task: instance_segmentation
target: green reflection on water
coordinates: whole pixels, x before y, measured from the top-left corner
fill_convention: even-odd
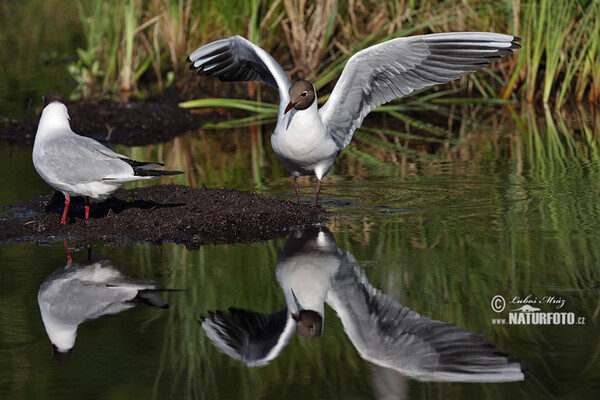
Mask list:
[[[592,140],[580,139],[566,143],[560,122],[553,128],[546,116],[531,121],[525,112],[519,116],[530,129],[510,134],[478,131],[436,162],[391,163],[383,170],[342,154],[333,175],[324,180],[324,206],[337,213],[327,225],[334,232],[339,248],[352,252],[372,284],[419,313],[479,332],[528,365],[530,377],[522,383],[480,384],[407,383],[408,398],[534,398],[561,397],[594,398],[594,386],[600,377],[598,337],[600,220],[597,204],[600,173]],[[296,336],[278,358],[265,368],[248,368],[218,352],[205,336],[196,320],[208,310],[241,307],[264,312],[280,309],[286,303],[275,279],[275,263],[285,240],[248,245],[208,246],[192,253],[177,245],[135,245],[119,248],[96,246],[94,251],[110,256],[114,264],[138,279],[158,279],[165,287],[187,290],[164,295],[171,307],[168,311],[142,307],[82,324],[72,360],[65,367],[53,362],[35,299],[40,282],[53,270],[65,264],[62,246],[38,247],[29,243],[2,244],[2,331],[0,365],[3,371],[2,392],[11,397],[55,398],[60,396],[113,398],[137,396],[157,398],[372,398],[376,380],[391,374],[360,360],[333,312],[328,309],[324,338],[311,341]],[[196,131],[167,144],[131,149],[138,158],[164,160],[169,168],[186,169],[184,184],[249,188],[292,198],[290,180],[271,154],[266,131],[256,138],[266,149],[257,172],[252,166],[252,150],[246,130],[230,132]],[[553,296],[565,299],[564,310],[585,318],[585,325],[568,326],[494,325],[491,320],[500,316],[491,310],[490,301],[497,293],[506,297]],[[38,181],[30,165],[30,150],[19,147],[0,153],[3,170],[14,173],[2,176],[3,204],[50,191],[42,181],[32,187],[16,184],[16,179]],[[452,159],[461,151],[478,157]],[[313,187],[301,188],[308,201]],[[392,376],[394,386],[403,382],[402,377]],[[346,200],[353,205],[339,205],[331,200]],[[494,154],[511,154],[506,159]]]
[[[578,110],[568,116],[545,111],[458,107],[452,136],[438,142],[437,135],[425,142],[438,146],[425,154],[413,131],[389,118],[380,126],[359,131],[350,147],[339,155],[332,173],[323,180],[323,205],[337,214],[328,223],[341,249],[352,252],[372,284],[423,315],[450,322],[481,333],[529,366],[529,378],[523,382],[507,384],[452,384],[407,382],[391,373],[392,386],[407,384],[408,398],[598,398],[597,383],[600,378],[598,313],[600,284],[599,259],[600,242],[598,120]],[[196,320],[208,310],[242,307],[263,312],[280,309],[286,303],[275,279],[275,264],[285,240],[248,245],[207,246],[193,253],[171,243],[159,247],[142,244],[119,247],[94,246],[94,251],[109,256],[114,264],[135,278],[161,281],[164,287],[187,290],[164,295],[172,307],[167,311],[141,307],[81,324],[72,360],[64,366],[53,361],[35,297],[43,278],[66,263],[62,245],[38,246],[29,242],[0,244],[0,371],[0,398],[373,398],[377,379],[390,374],[361,360],[349,342],[337,317],[327,308],[325,337],[311,341],[296,336],[280,357],[264,368],[248,368],[218,352],[205,336]],[[117,145],[115,149],[136,158],[163,161],[168,168],[187,171],[172,180],[181,184],[256,190],[293,199],[291,180],[270,149],[269,125],[225,131],[198,129],[163,145],[129,148]],[[490,301],[497,293],[506,297],[555,296],[565,300],[564,309],[585,318],[585,326],[512,326],[491,324],[500,315],[491,310]],[[29,148],[0,143],[0,205],[10,204],[52,191],[34,172]],[[0,103],[14,118],[25,113],[32,98],[39,99],[46,81],[25,84],[20,78],[24,69],[28,76],[41,76],[30,59],[17,58],[1,90],[11,85],[19,98]],[[23,38],[30,52],[43,52],[44,40],[60,40],[54,36],[37,32],[31,31],[35,38]],[[301,181],[303,199],[310,203],[316,181],[306,178]],[[61,54],[49,54],[52,64],[41,71],[56,77],[56,62]],[[59,49],[76,48],[77,37],[67,36]],[[22,44],[10,53],[24,55]],[[166,179],[143,184],[170,182]],[[74,255],[83,259],[85,250]]]

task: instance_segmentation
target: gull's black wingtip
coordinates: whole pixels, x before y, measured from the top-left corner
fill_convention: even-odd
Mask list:
[[[183,171],[177,171],[159,170],[154,170],[162,175],[178,175],[186,173]]]
[[[134,166],[134,175],[137,176],[150,176],[155,177],[168,176],[184,174],[184,172],[182,171],[175,171],[163,170],[153,169],[135,168]]]
[[[518,43],[522,41],[522,40],[520,37],[514,36],[511,42],[511,45],[509,49],[513,50],[516,49],[520,49],[522,46]]]
[[[191,61],[191,60],[189,56],[187,57],[186,58],[186,63],[192,62]]]

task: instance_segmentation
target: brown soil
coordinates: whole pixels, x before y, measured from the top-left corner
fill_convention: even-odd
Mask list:
[[[0,242],[19,240],[32,240],[46,242],[65,240],[82,240],[88,243],[98,241],[117,243],[137,241],[159,243],[167,241],[183,244],[190,248],[197,248],[206,244],[222,244],[256,242],[286,236],[291,231],[326,221],[327,215],[320,207],[316,209],[290,201],[251,192],[223,189],[197,189],[179,185],[159,185],[146,188],[120,189],[103,203],[91,203],[89,220],[84,220],[84,203],[82,198],[72,198],[67,225],[59,225],[65,197],[57,191],[54,195],[40,196],[34,199],[8,208],[15,210],[15,215],[0,221]]]

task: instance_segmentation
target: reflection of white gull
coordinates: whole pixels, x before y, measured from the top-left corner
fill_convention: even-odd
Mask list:
[[[263,49],[242,37],[235,36],[208,43],[194,51],[188,58],[191,63],[190,69],[198,69],[198,74],[218,78],[223,81],[256,81],[265,83],[278,90],[280,99],[277,125],[271,137],[272,148],[281,162],[293,177],[297,197],[300,202],[296,180],[299,176],[314,175],[318,178],[315,201],[316,208],[322,178],[332,167],[337,152],[349,144],[355,131],[369,112],[378,106],[422,88],[455,80],[500,59],[502,55],[512,54],[512,49],[519,48],[517,37],[502,34],[483,32],[450,32],[397,38],[369,47],[358,52],[349,59],[326,103],[319,110],[315,86],[310,82],[302,80],[292,84],[282,67]]]
[[[529,305],[525,305],[520,308],[512,310],[509,311],[512,312],[520,311],[524,313],[528,313],[540,311],[542,309]]]
[[[272,314],[262,314],[231,308],[229,314],[217,311],[204,320],[202,325],[211,341],[223,352],[250,365],[264,365],[278,355],[288,343],[295,330],[304,336],[316,337],[321,335],[325,301],[336,311],[350,340],[362,358],[377,365],[397,371],[406,376],[419,380],[489,382],[523,380],[520,364],[499,351],[491,344],[484,341],[482,336],[452,324],[423,317],[372,287],[350,253],[341,251],[336,245],[334,237],[325,227],[321,231],[312,229],[292,234],[286,243],[277,264],[276,276],[285,294],[287,308]],[[303,310],[310,310],[311,318],[306,322],[301,318]]]
[[[519,362],[511,360],[507,355],[498,351],[492,344],[485,342],[482,336],[450,323],[429,319],[409,309],[370,285],[364,273],[353,261],[350,254],[334,276],[327,300],[328,304],[336,311],[342,322],[345,331],[362,358],[377,365],[396,370],[409,377],[420,380],[433,381],[492,382],[523,380],[524,376]]]
[[[374,398],[378,400],[399,400],[407,398],[410,380],[406,376],[395,370],[374,365],[370,367],[371,382]]]
[[[202,318],[202,326],[210,340],[224,353],[251,366],[265,365],[279,354],[288,343],[295,331],[309,338],[321,336],[324,313],[324,303],[331,277],[341,263],[341,253],[336,244],[332,234],[326,230],[320,231],[317,227],[308,230],[294,232],[288,239],[278,259],[276,270],[276,276],[284,292],[287,307],[274,313],[259,313],[230,307],[229,314],[221,311],[209,312],[209,318]]]
[[[82,196],[86,198],[85,219],[89,216],[89,199],[104,200],[125,183],[154,178],[165,175],[181,174],[183,172],[155,170],[163,164],[134,161],[126,156],[117,153],[91,138],[78,135],[71,130],[68,111],[63,101],[62,94],[56,91],[50,91],[44,95],[44,107],[35,138],[32,157],[36,172],[51,186],[65,195],[65,204],[60,224],[65,224],[71,196]]]
[[[125,275],[120,271],[107,259],[98,259],[92,256],[92,260],[78,263],[69,264],[56,270],[43,281],[38,292],[38,302],[42,318],[46,331],[55,351],[55,357],[67,359],[74,345],[77,333],[78,325],[87,320],[94,319],[107,314],[115,314],[136,306],[136,301],[142,301],[155,307],[168,308],[164,300],[153,291],[159,288],[156,284],[140,282]]]
[[[336,244],[333,234],[326,229],[311,228],[306,230],[294,232],[287,240],[277,262],[276,277],[282,288],[285,296],[287,306],[292,316],[298,323],[298,333],[307,337],[314,337],[321,336],[324,316],[324,305],[327,294],[330,288],[331,278],[340,265],[342,258],[342,253]]]

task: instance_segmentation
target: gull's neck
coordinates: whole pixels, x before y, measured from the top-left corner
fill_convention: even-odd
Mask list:
[[[315,260],[308,255],[296,257],[292,260],[280,260],[276,273],[277,279],[282,287],[288,308],[291,312],[297,314],[303,309],[317,311],[323,318],[325,300],[330,284],[330,275],[331,271],[327,267],[328,262],[327,258]]]
[[[60,102],[55,102],[48,104],[44,109],[40,121],[36,135],[36,140],[44,140],[49,138],[72,133],[69,121],[70,120],[66,106]]]
[[[315,93],[315,97],[312,103],[309,107],[304,110],[298,110],[294,109],[295,113],[298,114],[303,115],[303,118],[309,117],[312,118],[318,118],[318,100],[316,95]]]
[[[44,307],[40,306],[42,319],[45,329],[50,340],[59,350],[64,352],[73,348],[77,334],[78,325],[71,323],[65,323],[52,316],[47,308],[49,308],[48,306]]]
[[[280,130],[284,132],[291,130],[294,131],[305,131],[303,130],[314,131],[316,127],[322,126],[318,110],[317,97],[315,97],[313,103],[307,108],[303,110],[292,109],[280,119],[278,126],[283,129]]]

